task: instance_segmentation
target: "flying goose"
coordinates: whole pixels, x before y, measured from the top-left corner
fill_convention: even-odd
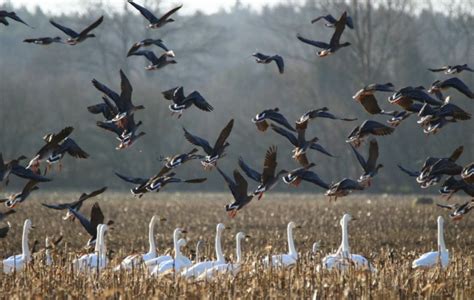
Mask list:
[[[458,221],[462,219],[464,215],[465,215],[470,212],[470,210],[474,208],[474,204],[473,200],[464,203],[460,205],[461,204],[456,204],[448,205],[437,203],[436,205],[441,208],[451,210],[451,212],[448,216],[454,221]]]
[[[67,35],[70,37],[66,40],[67,44],[71,45],[75,45],[79,43],[84,41],[89,38],[95,37],[95,35],[90,33],[93,30],[101,24],[103,20],[103,16],[100,17],[100,18],[80,32],[79,33],[67,27],[61,25],[57,23],[50,19],[50,23],[55,27],[63,32]]]
[[[313,163],[311,163],[305,167],[301,167],[288,172],[288,174],[281,179],[287,184],[291,184],[298,187],[301,181],[305,181],[310,182],[323,188],[327,190],[330,186],[320,178],[316,173],[308,170],[316,165]]]
[[[360,103],[369,114],[378,114],[393,115],[395,112],[387,112],[381,109],[375,96],[375,92],[394,92],[394,85],[391,83],[380,84],[374,83],[376,84],[370,84],[359,90],[352,98],[356,101]]]
[[[362,185],[357,181],[348,178],[344,178],[344,179],[334,184],[330,185],[329,189],[326,191],[325,195],[329,197],[329,201],[331,201],[332,197],[335,197],[334,201],[338,200],[336,199],[342,197],[349,195],[352,191],[357,190],[364,190],[364,186]]]
[[[82,193],[78,199],[78,200],[72,202],[66,203],[56,204],[52,204],[40,203],[44,206],[51,209],[58,210],[68,210],[67,214],[63,218],[63,220],[68,220],[66,219],[74,220],[74,215],[70,214],[69,208],[73,209],[74,210],[79,211],[82,206],[82,205],[86,200],[94,197],[101,194],[107,190],[107,186],[100,189],[93,191],[90,193]]]
[[[63,43],[61,37],[41,37],[39,38],[34,38],[24,39],[23,42],[27,43],[31,43],[39,45],[49,45],[53,43]]]
[[[355,127],[347,137],[346,142],[352,145],[357,148],[361,145],[365,137],[372,135],[380,136],[389,135],[394,132],[394,128],[390,127],[379,122],[370,120],[366,120],[359,126]]]
[[[214,109],[198,91],[194,91],[185,97],[183,87],[176,87],[169,90],[162,92],[162,94],[166,100],[170,100],[174,103],[168,106],[172,114],[178,114],[178,118],[180,118],[184,110],[194,105],[198,108],[203,111],[210,112],[214,110]]]
[[[115,104],[118,111],[117,115],[110,121],[114,122],[118,122],[127,116],[132,115],[135,111],[144,109],[145,107],[143,105],[139,105],[135,106],[132,102],[132,96],[133,88],[129,80],[125,74],[122,70],[120,70],[121,86],[121,91],[120,95],[115,92],[109,88],[105,85],[95,79],[92,80],[92,83],[95,88],[100,91],[106,96],[113,100]],[[113,105],[111,108],[109,103],[104,102],[110,110],[113,110]]]
[[[9,12],[4,10],[0,10],[0,23],[4,24],[5,26],[9,26],[9,23],[6,18],[9,18],[15,21],[22,23],[27,26],[31,28],[33,28],[25,22],[14,12]]]
[[[158,58],[154,53],[154,52],[147,50],[140,50],[132,53],[128,56],[144,56],[147,60],[151,62],[152,63],[144,68],[149,71],[153,70],[157,70],[162,68],[169,64],[174,64],[178,63],[174,60],[167,60],[167,57],[173,57],[170,53],[166,52],[163,54]]]
[[[266,55],[259,52],[257,52],[252,54],[252,56],[256,58],[256,62],[262,64],[269,64],[274,61],[276,64],[278,68],[280,74],[284,74],[284,62],[283,58],[279,55]]]
[[[194,153],[198,152],[198,148],[193,148],[192,150],[186,153],[176,155],[167,157],[160,157],[160,161],[166,162],[165,163],[164,168],[166,168],[169,170],[176,168],[181,165],[187,162],[188,161],[196,159],[203,159],[206,157],[205,156],[197,154]]]
[[[377,160],[379,155],[379,150],[377,141],[371,138],[369,146],[368,157],[366,161],[363,156],[351,145],[351,147],[364,171],[364,172],[357,181],[363,186],[368,188],[371,184],[371,180],[377,173],[379,169],[384,166],[381,164],[377,164]]]
[[[159,47],[169,54],[167,55],[171,57],[176,57],[173,51],[167,48],[162,39],[154,39],[148,38],[138,42],[134,43],[127,53],[127,56],[131,56],[130,55],[138,50],[143,47],[147,47],[153,45],[155,45]]]
[[[448,200],[456,193],[459,191],[463,191],[466,194],[472,197],[474,197],[474,184],[467,183],[467,182],[462,179],[457,179],[453,176],[450,176],[443,184],[439,192]]]
[[[456,77],[453,77],[442,81],[441,80],[437,80],[432,84],[430,89],[427,91],[430,93],[434,93],[442,91],[451,88],[453,88],[464,95],[469,98],[474,99],[474,94],[464,82],[460,79]]]
[[[170,18],[170,16],[180,9],[182,5],[175,7],[159,18],[158,18],[152,13],[147,9],[139,5],[134,2],[129,0],[128,3],[130,4],[138,10],[149,22],[148,28],[155,29],[162,27],[168,23],[173,22],[174,22],[174,19]]]
[[[5,203],[5,206],[9,208],[13,208],[24,201],[28,198],[32,191],[38,190],[39,188],[37,185],[38,182],[34,180],[31,180],[26,183],[21,192],[12,194],[7,198],[3,199],[0,199],[0,203]]]
[[[20,161],[26,159],[26,157],[22,155],[15,159],[8,161],[4,161],[3,158],[2,153],[0,153],[0,182],[5,181],[5,186],[7,186],[9,182],[9,176],[12,174],[25,179],[34,180],[38,182],[46,182],[51,181],[51,179],[44,177],[37,173],[20,165]]]
[[[269,121],[272,121],[278,123],[278,124],[283,126],[289,130],[294,132],[295,130],[289,123],[285,117],[279,112],[279,108],[277,107],[273,109],[267,109],[257,114],[253,119],[252,117],[252,121],[256,126],[258,130],[263,132],[266,131],[269,126]]]
[[[227,212],[229,217],[233,218],[237,215],[238,211],[248,204],[252,200],[253,194],[248,194],[248,184],[244,177],[239,173],[236,168],[233,173],[234,181],[216,166],[217,170],[221,174],[225,181],[234,198],[234,202],[225,206]]]
[[[297,37],[299,40],[305,43],[323,49],[317,52],[318,57],[324,57],[330,55],[334,53],[341,48],[351,45],[350,42],[340,43],[340,39],[345,28],[347,23],[347,14],[345,11],[341,16],[339,20],[334,24],[335,28],[334,34],[332,36],[329,44],[324,42],[319,41],[315,41],[305,38],[298,34]]]
[[[453,74],[460,73],[463,71],[465,71],[474,72],[474,70],[470,68],[467,64],[462,64],[464,65],[459,65],[449,66],[451,65],[444,66],[440,68],[431,68],[427,69],[430,70],[432,72],[443,72],[446,74]]]
[[[254,196],[258,195],[258,199],[260,200],[264,193],[274,188],[283,174],[288,173],[284,170],[280,170],[277,174],[276,172],[277,162],[277,147],[272,146],[266,151],[263,169],[262,174],[247,165],[244,161],[242,157],[239,158],[239,165],[246,175],[253,180],[259,183],[259,185],[253,193]]]
[[[326,14],[328,15],[319,16],[313,19],[311,22],[313,24],[317,22],[322,19],[323,19],[328,23],[325,23],[325,26],[328,27],[332,28],[336,27],[337,21],[331,14]],[[350,28],[350,29],[354,29],[354,27],[352,17],[348,16],[346,18],[346,26]]]
[[[209,143],[207,140],[191,134],[183,126],[184,135],[187,141],[194,145],[202,148],[207,155],[205,159],[201,162],[205,170],[211,170],[217,163],[218,159],[223,157],[225,154],[225,148],[231,145],[226,141],[230,134],[233,127],[234,121],[232,118],[227,125],[222,129],[213,147]]]

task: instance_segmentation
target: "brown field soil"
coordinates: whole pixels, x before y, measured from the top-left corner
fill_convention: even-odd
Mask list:
[[[457,224],[448,219],[448,212],[433,205],[414,205],[415,196],[355,195],[330,203],[322,195],[267,194],[260,201],[254,200],[234,219],[228,219],[223,206],[230,201],[230,195],[217,193],[162,193],[145,196],[141,199],[134,199],[131,195],[108,193],[84,203],[82,210],[88,215],[93,202],[98,201],[107,219],[115,220],[113,228],[106,236],[107,249],[114,252],[110,254],[109,267],[99,274],[75,274],[70,263],[81,251],[88,238],[80,223],[61,220],[63,213],[41,207],[40,202],[67,202],[76,199],[80,193],[48,194],[37,193],[19,207],[16,213],[8,218],[12,225],[9,235],[0,241],[0,256],[4,258],[21,252],[21,237],[23,221],[29,217],[36,228],[31,231],[30,241],[39,240],[43,248],[45,236],[64,236],[63,242],[53,252],[54,266],[48,267],[42,266],[41,250],[32,264],[23,272],[12,275],[0,274],[0,298],[64,298],[68,296],[75,298],[164,298],[217,299],[236,298],[307,299],[316,296],[323,299],[335,299],[343,297],[388,299],[406,297],[444,297],[474,299],[474,214],[468,215]],[[215,224],[222,221],[227,227],[223,235],[223,250],[229,260],[235,259],[235,233],[242,231],[251,236],[242,243],[245,266],[236,278],[228,277],[211,282],[199,282],[187,281],[169,274],[156,278],[151,278],[144,269],[136,269],[131,272],[115,272],[111,270],[127,255],[136,252],[146,252],[148,245],[148,222],[153,215],[165,216],[168,221],[155,227],[158,253],[171,252],[173,230],[177,227],[186,228],[188,244],[184,252],[190,256],[198,239],[206,240],[205,257],[214,257]],[[345,212],[359,219],[349,223],[351,252],[363,255],[372,261],[379,272],[373,273],[352,270],[347,272],[315,271],[323,257],[335,251],[340,244],[341,232],[339,221]],[[436,249],[437,233],[436,219],[439,214],[445,217],[445,237],[451,260],[447,270],[436,269],[425,271],[411,269],[412,260],[425,252]],[[287,252],[286,225],[292,220],[303,228],[294,230],[295,244],[300,256],[297,266],[284,270],[264,270],[259,260],[267,254]],[[320,251],[313,256],[311,248],[314,241],[320,241]],[[450,203],[465,201],[466,198],[453,198]],[[434,201],[442,201],[439,196]]]

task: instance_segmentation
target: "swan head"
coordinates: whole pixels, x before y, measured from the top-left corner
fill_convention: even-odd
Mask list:
[[[151,220],[150,223],[150,227],[153,227],[158,221],[163,222],[167,221],[167,219],[163,217],[161,217],[154,215]]]
[[[296,225],[296,223],[292,221],[288,223],[287,228],[290,229],[299,228],[303,228],[299,225]]]
[[[341,226],[345,223],[349,222],[349,221],[353,220],[353,217],[349,214],[344,214],[340,222]]]
[[[236,238],[237,240],[241,240],[247,237],[249,237],[244,234],[246,233],[240,232],[238,234],[237,232]]]
[[[24,229],[27,233],[28,232],[34,227],[32,227],[32,223],[30,219],[26,219],[24,223]]]
[[[217,228],[217,232],[221,232],[225,229],[225,225],[221,223],[218,224],[216,230]]]
[[[438,216],[437,221],[437,222],[439,226],[443,226],[444,224],[444,218],[442,216]]]

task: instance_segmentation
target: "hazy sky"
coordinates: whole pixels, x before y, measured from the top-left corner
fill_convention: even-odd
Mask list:
[[[45,12],[51,14],[72,13],[76,12],[83,13],[85,9],[98,3],[102,3],[114,10],[120,11],[126,2],[126,0],[0,0],[0,5],[9,2],[15,7],[25,6],[32,12],[38,6]],[[183,7],[180,11],[181,14],[192,14],[199,10],[204,13],[209,14],[215,13],[221,9],[227,10],[236,4],[236,0],[135,0],[138,4],[149,3],[159,3],[161,9],[166,10],[183,3]],[[273,6],[282,3],[302,4],[307,0],[239,0],[243,6],[252,8],[254,10],[259,11],[264,5]],[[415,2],[418,9],[416,11],[427,6],[429,1],[434,4],[434,9],[440,12],[445,12],[454,3],[463,3],[463,1],[474,1],[474,0],[408,0]],[[377,0],[372,1],[377,4]]]
[[[95,3],[102,2],[116,10],[120,10],[126,0],[41,0],[37,1],[29,0],[15,0],[10,1],[15,7],[24,6],[33,11],[38,5],[43,11],[54,14],[77,12],[83,12],[84,8]],[[183,4],[183,8],[179,11],[183,14],[193,14],[197,9],[207,14],[216,12],[221,9],[228,9],[235,5],[236,0],[176,0],[152,1],[148,0],[148,3],[160,3],[160,7],[164,9],[170,8],[178,4]],[[301,3],[305,0],[239,0],[242,4],[258,11],[265,5],[271,6],[281,3]],[[143,4],[145,0],[135,0],[139,4]],[[0,0],[0,5],[9,1],[7,0]]]

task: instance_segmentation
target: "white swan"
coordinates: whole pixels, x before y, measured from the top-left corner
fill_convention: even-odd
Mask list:
[[[331,270],[332,269],[345,270],[349,268],[362,269],[368,269],[371,271],[377,271],[369,262],[364,256],[350,253],[349,241],[348,228],[348,224],[352,219],[351,215],[347,214],[344,214],[340,222],[342,230],[342,241],[340,246],[336,253],[327,256],[323,258],[322,262],[323,268]]]
[[[97,228],[98,234],[94,251],[94,253],[84,255],[79,258],[74,260],[73,263],[74,269],[78,271],[91,271],[100,270],[106,267],[107,263],[106,248],[104,236],[107,229],[107,225],[103,224],[99,224]]]
[[[226,264],[225,259],[223,253],[222,254],[221,239],[222,232],[225,228],[225,224],[219,223],[216,228],[215,248],[216,252],[216,261],[205,261],[197,263],[193,265],[188,269],[180,274],[186,278],[197,277],[208,269],[221,264]]]
[[[230,275],[235,276],[240,272],[242,261],[241,244],[241,240],[247,236],[243,232],[239,232],[236,236],[236,263],[227,263],[215,266],[207,270],[198,277],[199,280],[207,279],[211,279],[217,276],[221,276],[227,274],[232,274]]]
[[[175,256],[173,259],[165,261],[161,263],[152,270],[151,275],[155,275],[162,274],[168,271],[180,272],[183,269],[192,265],[192,261],[181,253],[181,248],[187,244],[186,239],[180,239],[177,244],[175,251]]]
[[[285,254],[273,255],[271,258],[271,265],[274,267],[285,267],[290,266],[296,263],[298,259],[298,254],[295,248],[293,236],[293,228],[301,228],[301,226],[296,226],[295,222],[290,222],[287,226],[287,233],[289,253]],[[269,255],[262,260],[262,262],[265,267],[269,267]]]
[[[446,249],[444,237],[444,221],[443,217],[439,216],[437,220],[438,228],[438,251],[427,252],[421,256],[417,259],[412,262],[412,268],[429,268],[434,267],[441,264],[442,268],[446,268],[449,264],[449,251]]]
[[[166,261],[173,260],[173,257],[170,255],[164,255],[145,261],[145,264],[148,268],[151,273],[155,267],[162,263]],[[178,240],[181,234],[186,233],[186,231],[180,228],[176,228],[173,233],[173,248],[175,252],[176,253],[178,246]]]
[[[156,245],[154,235],[154,227],[157,221],[166,221],[166,219],[157,217],[158,216],[153,216],[149,224],[148,239],[149,237],[149,251],[144,254],[136,254],[130,255],[123,259],[120,265],[114,268],[115,271],[120,270],[129,270],[140,265],[144,262],[157,257]]]
[[[32,227],[32,223],[30,219],[26,219],[24,223],[23,229],[22,240],[22,254],[16,255],[9,257],[3,261],[3,271],[8,274],[11,273],[21,271],[25,268],[26,264],[31,261],[31,255],[28,244],[28,235]]]
[[[50,242],[48,237],[46,237],[45,240],[45,258],[44,262],[46,266],[50,266],[54,263],[53,262],[50,251],[51,247]]]

